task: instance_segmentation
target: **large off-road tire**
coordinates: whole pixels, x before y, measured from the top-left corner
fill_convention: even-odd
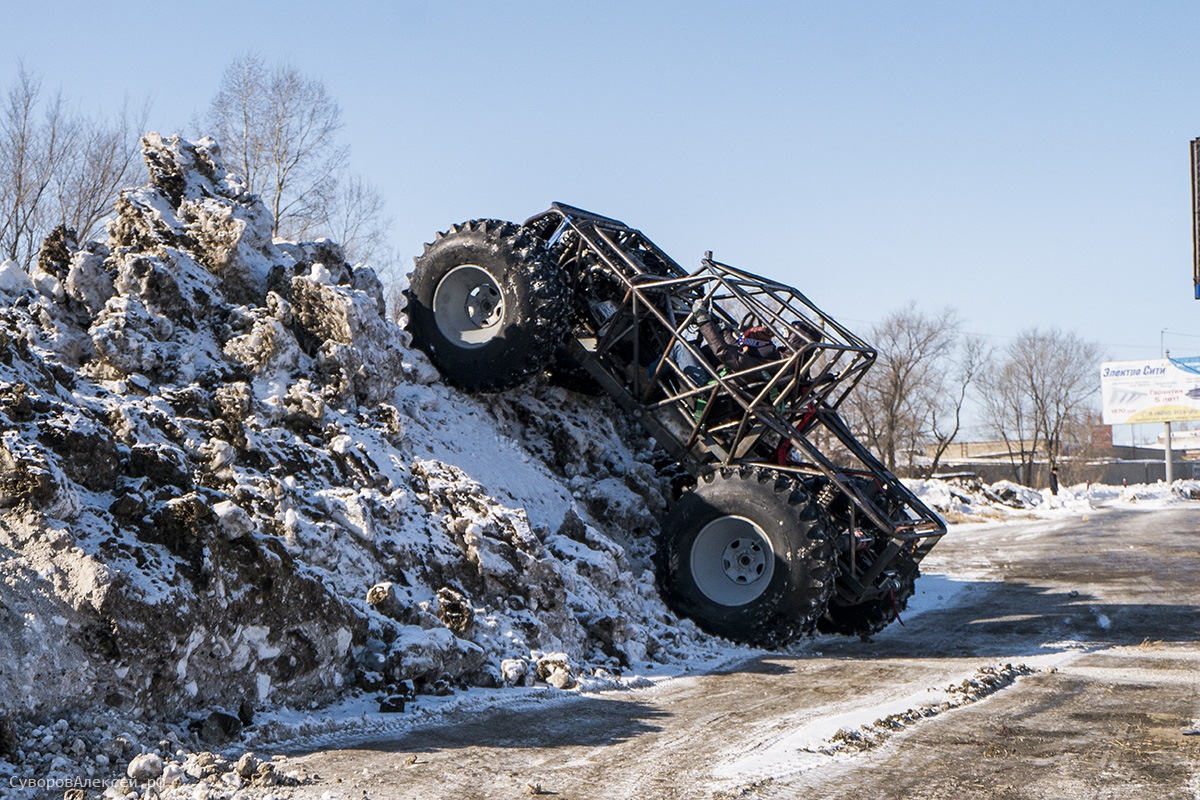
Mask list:
[[[785,475],[761,469],[720,470],[701,479],[695,489],[678,499],[665,523],[659,550],[659,584],[664,601],[681,616],[689,617],[706,631],[732,640],[767,647],[780,646],[810,631],[824,613],[834,587],[834,558],[826,514],[801,485]]]
[[[416,259],[407,294],[407,327],[416,346],[423,350],[449,383],[467,391],[498,391],[510,388],[544,368],[566,330],[571,291],[561,269],[550,259],[538,240],[513,223],[491,220],[477,220],[455,226],[426,247],[424,253]]]
[[[878,633],[898,618],[900,613],[904,611],[915,590],[915,582],[920,572],[914,569],[907,579],[901,579],[898,588],[882,597],[852,605],[840,605],[836,599],[830,602],[826,614],[818,622],[818,630],[823,633],[833,633],[866,637]]]

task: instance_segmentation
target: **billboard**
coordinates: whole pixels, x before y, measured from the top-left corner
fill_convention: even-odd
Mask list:
[[[1106,362],[1101,365],[1102,421],[1107,424],[1126,424],[1194,420],[1200,419],[1200,358],[1181,359],[1155,359],[1136,361]]]

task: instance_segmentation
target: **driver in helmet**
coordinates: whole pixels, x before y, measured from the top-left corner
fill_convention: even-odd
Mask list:
[[[702,300],[697,300],[693,308],[693,319],[696,323],[702,336],[716,358],[731,372],[739,372],[750,369],[766,367],[780,358],[781,353],[773,341],[772,333],[764,326],[751,326],[739,334],[720,330],[714,322],[708,305]]]

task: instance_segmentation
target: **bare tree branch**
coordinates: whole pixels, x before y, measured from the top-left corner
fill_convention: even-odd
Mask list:
[[[14,260],[27,269],[34,261],[45,237],[60,224],[84,237],[97,233],[103,218],[110,213],[118,190],[138,180],[139,163],[137,143],[147,114],[144,109],[136,119],[125,110],[113,120],[87,116],[68,107],[60,92],[44,100],[39,79],[21,67],[13,85],[4,94],[0,108],[0,257]]]
[[[851,417],[861,430],[868,445],[878,453],[889,470],[913,472],[915,455],[929,436],[935,420],[935,413],[945,402],[945,376],[957,343],[959,324],[956,312],[949,308],[928,316],[911,304],[890,315],[867,334],[880,355],[849,402]]]
[[[1080,339],[1076,334],[1054,329],[1044,332],[1032,328],[1021,332],[1005,350],[1001,361],[987,372],[985,402],[993,430],[1007,443],[1017,481],[1032,485],[1034,461],[1040,450],[1050,468],[1057,466],[1064,453],[1079,443],[1074,441],[1080,431],[1098,382],[1097,366],[1104,356],[1098,344]]]
[[[929,476],[936,474],[942,458],[949,447],[956,439],[961,430],[963,412],[970,388],[975,384],[991,359],[991,351],[981,337],[969,336],[963,339],[956,373],[948,379],[954,384],[948,395],[951,399],[946,408],[936,403],[932,405],[929,434],[933,445],[933,451],[928,469]],[[943,426],[943,419],[949,415],[952,423],[948,429]]]
[[[251,191],[261,194],[274,215],[274,235],[292,238],[309,237],[320,231],[323,219],[347,164],[349,149],[336,141],[342,126],[340,108],[321,81],[302,76],[294,66],[282,63],[269,71],[258,56],[249,54],[232,61],[211,104],[206,121],[210,132],[217,138],[232,168],[240,170]]]
[[[41,93],[40,81],[21,66],[15,83],[6,94],[0,113],[0,255],[27,267],[36,255],[39,244],[38,233],[46,230],[48,189],[65,153],[69,151],[76,135],[65,115],[61,96],[55,96],[48,104],[42,120],[37,119]]]
[[[370,261],[380,271],[379,262],[386,260],[387,234],[392,221],[386,214],[385,201],[377,188],[358,176],[350,176],[339,181],[325,204],[317,209],[314,222],[317,229],[341,244],[350,261]]]
[[[81,240],[89,239],[99,234],[102,221],[111,213],[114,199],[121,189],[139,181],[142,164],[140,158],[139,135],[145,128],[149,109],[144,106],[135,118],[125,106],[119,117],[109,121],[94,119],[81,120],[78,126],[75,146],[64,156],[64,167],[55,177],[58,212],[56,222],[76,232]]]

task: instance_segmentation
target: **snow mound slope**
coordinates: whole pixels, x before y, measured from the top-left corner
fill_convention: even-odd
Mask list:
[[[612,407],[544,386],[479,401],[446,389],[385,311],[381,285],[371,268],[348,264],[337,244],[273,242],[267,207],[222,165],[216,143],[148,135],[143,142],[151,183],[122,193],[106,240],[81,244],[61,229],[49,238],[29,275],[6,263],[0,288],[0,617],[0,720],[49,719],[100,707],[131,715],[207,713],[216,707],[245,720],[264,705],[322,703],[354,687],[384,694],[409,686],[501,685],[501,662],[563,652],[571,670],[677,660],[713,645],[690,624],[679,624],[656,599],[646,537],[664,503],[660,480]]]

